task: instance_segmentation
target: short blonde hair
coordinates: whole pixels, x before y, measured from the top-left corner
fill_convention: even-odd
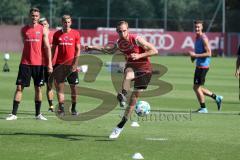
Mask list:
[[[44,23],[42,22],[46,21],[48,20],[44,17],[43,17],[39,19],[39,23]]]
[[[68,19],[72,20],[70,19],[72,19],[70,15],[63,15],[62,17],[62,21],[64,21]]]
[[[128,22],[127,22],[123,20],[121,22],[120,20],[117,24],[116,28],[117,28],[122,25],[125,24],[127,27],[128,29]]]

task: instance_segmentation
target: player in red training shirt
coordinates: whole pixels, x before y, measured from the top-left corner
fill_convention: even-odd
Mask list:
[[[117,126],[110,135],[109,138],[112,139],[118,138],[118,137],[123,129],[123,127],[129,118],[136,104],[138,98],[141,92],[146,89],[151,79],[152,69],[149,57],[158,53],[157,49],[150,43],[145,40],[141,37],[133,34],[130,34],[128,28],[128,23],[125,21],[118,22],[116,30],[118,34],[119,38],[116,44],[116,48],[112,48],[111,50],[118,50],[122,52],[125,56],[126,61],[126,65],[124,71],[124,78],[122,84],[122,92],[118,93],[117,98],[120,102],[120,106],[123,107],[126,105],[127,98],[126,97],[130,89],[131,81],[134,81],[134,90],[130,98],[129,105],[126,109],[123,118]],[[110,50],[106,47],[94,46],[89,46],[87,47],[89,50],[93,49],[103,51]]]
[[[48,59],[48,72],[52,72],[51,55],[51,50],[49,44],[48,35],[46,31],[43,26],[38,23],[40,16],[40,12],[38,8],[31,8],[29,14],[31,20],[31,24],[24,26],[21,31],[24,45],[23,51],[18,73],[16,84],[17,85],[14,97],[12,113],[5,120],[16,120],[17,118],[16,114],[21,100],[24,87],[30,87],[31,76],[34,81],[35,95],[35,108],[36,114],[35,112],[36,119],[41,120],[47,120],[40,112],[42,98],[41,87],[44,83],[43,79],[44,77],[43,73],[42,58],[43,57],[41,49],[43,42],[45,48]]]
[[[72,105],[71,110],[72,115],[77,115],[76,106],[77,92],[77,88],[76,86],[79,82],[78,74],[77,70],[78,58],[80,55],[80,36],[79,32],[71,28],[72,20],[70,16],[65,14],[62,18],[62,30],[55,32],[53,36],[52,53],[56,53],[55,52],[56,45],[58,47],[58,51],[56,60],[56,64],[54,67],[54,78],[56,81],[56,86],[57,94],[59,105],[58,112],[60,115],[64,115],[64,82],[66,78],[69,84],[70,84]]]
[[[53,79],[50,75],[48,71],[47,63],[47,59],[46,54],[43,54],[43,60],[42,60],[44,68],[44,82],[45,82],[47,86],[46,90],[46,94],[49,106],[48,112],[49,111],[53,112],[54,110],[53,102],[53,98],[54,94],[52,88],[53,83]],[[48,35],[50,47],[52,46],[53,36],[53,31],[52,33],[49,29],[49,24],[46,18],[45,19],[44,17],[39,19],[39,23],[45,28],[48,33]],[[55,57],[52,57],[52,65],[56,64],[55,63],[54,59],[55,61],[56,54],[54,55]],[[42,48],[43,53],[45,49],[44,47],[43,47]]]

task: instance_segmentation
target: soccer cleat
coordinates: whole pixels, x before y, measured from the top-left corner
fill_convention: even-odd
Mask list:
[[[77,116],[79,113],[75,110],[71,110],[71,114],[75,116]]]
[[[208,113],[208,112],[207,108],[201,108],[196,111],[199,113]]]
[[[110,135],[109,134],[109,139],[114,139],[118,138],[123,129],[124,128],[119,128],[118,127],[114,128],[114,129]]]
[[[216,96],[216,100],[215,100],[217,105],[218,111],[220,111],[222,106],[222,102],[223,96]]]
[[[120,107],[125,107],[126,106],[127,98],[123,95],[125,94],[119,93],[118,92],[117,98],[120,104]]]
[[[54,106],[50,106],[48,110],[50,112],[54,112]]]
[[[17,116],[12,114],[8,114],[10,115],[7,117],[6,116],[6,120],[17,120]]]
[[[47,120],[47,118],[45,118],[42,114],[38,114],[40,115],[36,116],[36,120]]]
[[[65,115],[64,108],[65,107],[59,107],[57,112],[59,115],[60,116],[64,116]]]
[[[59,117],[60,116],[64,116],[65,114],[65,112],[64,111],[59,109],[58,112]]]

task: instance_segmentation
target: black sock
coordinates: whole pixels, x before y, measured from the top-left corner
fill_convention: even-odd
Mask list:
[[[122,88],[122,93],[125,97],[127,94],[127,90],[123,89]]]
[[[216,99],[216,95],[214,93],[209,97],[212,97],[215,101]]]
[[[49,106],[53,106],[53,104],[52,100],[48,100]]]
[[[124,116],[121,121],[117,126],[119,128],[123,128],[123,127],[127,121],[128,119]]]
[[[13,104],[12,114],[15,115],[17,114],[17,112],[19,105],[20,102],[19,101],[15,101],[14,99]]]
[[[200,103],[200,107],[202,108],[206,108],[205,103]]]
[[[41,101],[35,101],[35,114],[37,117],[40,113],[41,103]]]
[[[64,110],[64,103],[59,103],[59,108],[60,110]]]
[[[76,102],[73,102],[72,105],[71,111],[75,111],[76,109]]]

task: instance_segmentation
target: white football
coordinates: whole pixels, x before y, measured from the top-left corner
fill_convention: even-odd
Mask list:
[[[10,57],[9,53],[5,53],[4,56],[4,60],[8,61],[10,58]]]
[[[150,104],[148,102],[144,101],[138,101],[135,106],[135,111],[137,115],[142,117],[148,115],[150,112]]]

